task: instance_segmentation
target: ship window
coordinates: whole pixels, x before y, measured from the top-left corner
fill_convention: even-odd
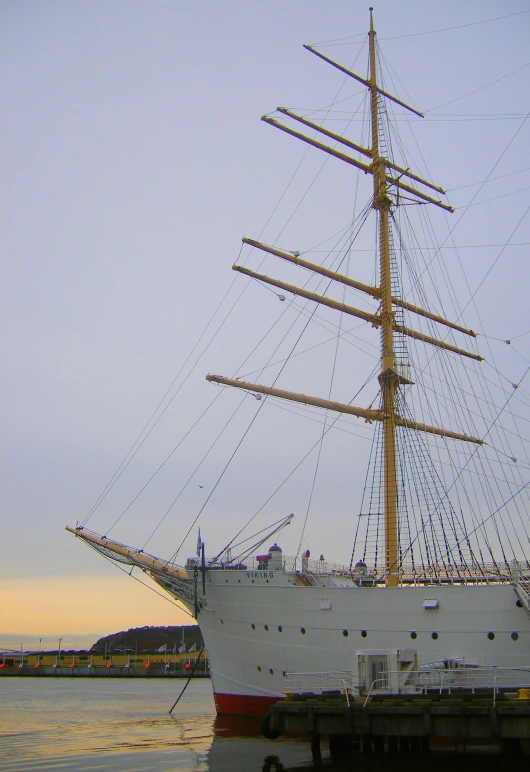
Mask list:
[[[439,637],[437,632],[433,632],[431,633],[431,637],[433,640],[437,640],[438,638]]]
[[[278,632],[282,632],[283,629],[281,625],[279,626],[278,627]]]
[[[242,580],[238,579],[238,583],[241,583],[241,581]]]
[[[437,599],[425,599],[422,605],[424,609],[438,609],[439,605],[439,603]]]
[[[487,638],[490,640],[494,640],[495,636],[495,634],[491,631],[487,633]]]
[[[342,631],[342,633],[344,637],[348,637],[348,629],[347,631],[346,629]]]
[[[221,624],[224,624],[224,622],[221,618],[220,622],[221,620]]]
[[[282,674],[282,675],[285,679],[286,675],[286,671],[283,671]]]
[[[515,631],[511,633],[511,639],[515,641],[517,641],[519,637],[519,634]]]
[[[522,601],[519,599],[517,599],[516,602],[516,606],[520,608],[523,606]]]
[[[363,638],[367,637],[367,631],[365,630],[361,630],[361,635]]]
[[[270,668],[269,671],[270,674],[273,675],[273,671],[274,672],[272,668]]]
[[[251,627],[254,631],[255,629],[255,624],[253,623],[252,622]]]
[[[259,666],[257,666],[257,669],[260,673],[261,671],[261,667]]]
[[[410,634],[411,639],[415,640],[417,637],[417,632],[415,631],[411,631]]]
[[[265,624],[264,627],[264,628],[267,632],[269,628],[267,624]]]
[[[306,631],[304,627],[301,628],[301,633],[304,634],[306,633]]]

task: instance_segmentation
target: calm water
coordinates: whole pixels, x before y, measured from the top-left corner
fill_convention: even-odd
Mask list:
[[[330,760],[326,744],[322,742],[322,766],[313,766],[309,745],[306,740],[284,740],[268,741],[259,736],[255,721],[220,719],[216,722],[210,680],[193,681],[171,717],[168,712],[183,685],[183,681],[108,679],[26,678],[5,678],[0,678],[0,769],[4,772],[31,772],[53,770],[64,772],[158,771],[173,772],[232,772],[239,769],[248,772],[280,772],[325,769],[336,772],[355,769],[361,772],[450,772],[468,772],[477,764],[483,772],[513,772],[514,760],[501,758],[484,748],[478,758],[448,750],[425,757],[368,757],[356,755],[350,761],[337,763]]]

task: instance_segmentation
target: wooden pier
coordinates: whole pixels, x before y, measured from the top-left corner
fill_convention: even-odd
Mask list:
[[[530,689],[521,690],[508,694],[492,690],[479,693],[430,693],[403,695],[379,694],[369,698],[346,696],[339,691],[320,694],[297,694],[275,704],[265,718],[262,726],[264,735],[272,739],[281,735],[308,734],[311,738],[313,753],[319,755],[320,741],[323,734],[330,737],[330,753],[349,754],[357,750],[364,753],[381,752],[428,752],[432,743],[453,741],[460,745],[497,742],[504,753],[517,754],[530,751]]]

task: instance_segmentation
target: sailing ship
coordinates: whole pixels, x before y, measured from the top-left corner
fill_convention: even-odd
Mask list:
[[[306,49],[359,85],[366,94],[370,132],[366,147],[288,108],[277,108],[283,121],[264,115],[265,122],[374,179],[369,203],[349,233],[348,251],[370,212],[376,219],[377,280],[370,285],[352,278],[336,264],[331,267],[304,259],[300,253],[248,238],[242,240],[256,252],[285,261],[327,285],[320,293],[271,277],[237,263],[234,271],[319,308],[325,307],[379,331],[380,347],[376,377],[369,380],[377,394],[368,406],[289,391],[273,385],[209,374],[209,382],[252,394],[263,404],[274,399],[317,409],[329,416],[361,418],[373,432],[372,448],[350,565],[342,566],[302,551],[289,558],[277,543],[293,515],[285,516],[238,545],[234,539],[213,557],[208,557],[200,536],[195,554],[181,565],[88,530],[84,524],[66,529],[110,560],[143,571],[196,617],[205,641],[218,713],[263,715],[284,693],[286,673],[353,671],[358,652],[415,650],[419,666],[453,666],[530,667],[530,565],[523,549],[528,542],[526,485],[509,444],[496,443],[503,411],[491,412],[488,397],[477,393],[457,373],[457,363],[463,363],[466,376],[482,367],[476,333],[465,325],[461,316],[446,319],[438,292],[436,309],[427,303],[422,284],[433,262],[432,251],[422,265],[407,253],[400,216],[408,208],[453,211],[442,188],[421,176],[391,152],[388,105],[414,115],[422,114],[382,87],[373,19],[370,11],[368,76],[364,78],[309,45]],[[364,309],[333,298],[333,286],[368,300]],[[492,469],[492,459],[500,456],[506,473],[503,480]],[[311,136],[292,126],[299,125],[315,133]],[[478,408],[469,408],[471,397],[477,397]],[[431,391],[422,402],[421,387]],[[335,418],[321,432],[326,435]],[[479,416],[480,405],[489,408]]]

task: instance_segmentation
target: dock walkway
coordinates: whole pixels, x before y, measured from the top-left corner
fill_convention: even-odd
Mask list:
[[[470,739],[497,740],[505,752],[521,753],[521,741],[530,740],[530,698],[519,699],[519,693],[508,694],[487,689],[483,693],[430,693],[403,695],[376,694],[368,699],[364,697],[348,697],[339,691],[322,694],[297,694],[273,705],[264,723],[264,734],[272,738],[292,734],[310,734],[315,753],[322,735],[330,736],[330,750],[339,747],[344,751],[358,749],[366,753],[387,751],[391,752],[415,750],[428,751],[432,739],[452,739],[465,745]],[[528,690],[521,690],[522,697],[530,697]]]

